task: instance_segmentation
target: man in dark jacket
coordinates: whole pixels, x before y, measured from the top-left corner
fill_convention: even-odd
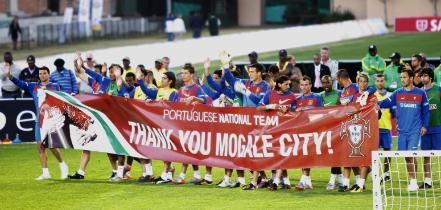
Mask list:
[[[220,19],[213,14],[212,14],[207,21],[207,25],[209,30],[210,36],[218,36],[219,34],[219,28],[221,24],[221,23]]]
[[[198,12],[195,12],[192,17],[190,21],[190,25],[192,29],[193,33],[193,38],[200,38],[204,22],[202,17],[201,16]]]
[[[321,58],[319,54],[314,54],[313,59],[314,62],[313,65],[306,69],[305,74],[311,78],[312,88],[312,92],[318,93],[322,91],[323,91],[323,87],[321,83],[321,78],[326,75],[331,75],[331,73],[329,67],[321,64]]]
[[[22,33],[21,29],[19,25],[18,18],[19,17],[15,16],[14,17],[9,26],[9,31],[8,35],[11,37],[13,45],[13,50],[17,50],[17,47],[18,33]]]
[[[19,78],[21,80],[27,82],[39,82],[39,69],[35,64],[35,58],[33,55],[29,55],[27,58],[28,67],[23,69],[20,73]],[[24,92],[24,93],[23,97],[30,98],[32,98],[32,96],[30,93]]]

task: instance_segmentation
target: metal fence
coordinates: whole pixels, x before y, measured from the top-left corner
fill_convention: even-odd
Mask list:
[[[90,30],[90,32],[86,31],[87,24],[80,22],[74,22],[67,24],[47,24],[30,27],[22,27],[22,33],[20,37],[20,49],[29,49],[36,46],[43,46],[68,43],[72,43],[88,39],[107,39],[129,37],[139,36],[156,33],[163,31],[164,18],[160,17],[154,18],[141,18],[119,19],[101,20],[101,30]]]

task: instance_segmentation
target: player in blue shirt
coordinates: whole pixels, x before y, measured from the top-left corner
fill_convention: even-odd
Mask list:
[[[52,179],[47,165],[47,161],[48,157],[45,151],[45,148],[42,142],[46,135],[40,135],[40,126],[39,119],[47,117],[45,112],[45,116],[39,116],[39,98],[37,93],[39,89],[53,90],[60,91],[60,86],[56,83],[52,83],[49,81],[50,73],[50,69],[44,66],[39,69],[39,76],[40,82],[25,82],[16,78],[11,75],[10,65],[6,62],[4,71],[8,76],[11,81],[16,85],[24,90],[28,93],[32,95],[36,111],[35,132],[35,139],[37,143],[38,147],[40,161],[42,169],[42,175],[41,175],[35,179],[38,180]],[[59,162],[60,166],[61,174],[61,179],[66,179],[68,175],[68,166],[63,160],[59,151],[57,148],[51,148],[51,150],[54,155]]]
[[[206,74],[205,76],[208,84],[213,90],[219,93],[223,94],[233,101],[236,96],[235,93],[231,86],[227,86],[225,82],[226,82],[225,77],[221,77],[218,81],[220,82],[215,81],[218,79],[213,78],[217,71],[215,71],[213,76],[209,75],[211,74]],[[218,77],[218,76],[219,75],[215,76]]]
[[[406,69],[401,72],[400,76],[402,84],[402,88],[395,90],[390,97],[379,102],[379,106],[382,108],[390,108],[396,105],[397,109],[396,119],[397,118],[398,142],[398,150],[417,150],[420,141],[420,137],[426,134],[428,126],[429,116],[429,103],[425,91],[415,87],[413,85],[414,74],[412,70]],[[410,179],[410,183],[408,186],[408,191],[415,191],[419,189],[416,178],[417,169],[416,168],[416,159],[412,157],[406,157],[407,167]]]
[[[229,85],[233,87],[237,97],[239,97],[242,103],[242,106],[247,107],[257,107],[260,101],[267,92],[271,90],[270,86],[266,82],[262,80],[262,72],[264,67],[260,64],[256,63],[249,66],[249,73],[250,79],[241,79],[235,78],[229,68],[224,69],[224,76]],[[241,189],[246,190],[254,190],[257,186],[257,182],[253,182],[245,186]],[[257,171],[253,172],[253,177],[257,177],[256,173],[260,173]]]
[[[266,82],[262,80],[262,76],[263,66],[260,64],[254,64],[249,66],[250,79],[239,79],[234,77],[229,68],[224,70],[224,75],[226,79],[230,86],[234,87],[234,90],[236,94],[241,100],[244,107],[256,107],[259,103],[262,98],[267,92],[271,90],[270,86]]]

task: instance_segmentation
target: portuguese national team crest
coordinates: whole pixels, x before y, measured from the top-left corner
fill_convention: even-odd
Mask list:
[[[352,149],[351,153],[348,157],[362,157],[366,156],[361,153],[361,147],[366,138],[370,138],[371,137],[370,126],[370,120],[365,120],[361,118],[360,113],[355,113],[357,114],[352,115],[351,119],[345,122],[342,122],[341,126],[340,135],[341,141],[345,138],[349,138],[348,142]]]

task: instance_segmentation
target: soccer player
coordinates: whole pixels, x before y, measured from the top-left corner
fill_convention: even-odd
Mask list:
[[[159,89],[155,88],[150,88],[142,79],[143,76],[142,71],[138,71],[136,76],[139,86],[148,99],[149,98],[154,100],[161,101],[176,101],[178,93],[175,88],[176,80],[175,75],[171,72],[165,72],[161,79],[161,86]],[[172,182],[172,175],[173,169],[170,162],[164,161],[164,168],[161,176],[153,180],[156,184],[160,184]],[[145,182],[150,180],[153,175],[153,170],[151,166],[151,161],[148,159],[141,159],[141,165],[145,165],[145,169],[143,175],[139,180],[141,182]]]
[[[353,101],[354,101],[355,95],[358,93],[359,89],[357,85],[351,81],[348,71],[345,69],[340,69],[337,73],[337,80],[339,85],[343,87],[344,88],[340,91],[339,98],[339,103],[342,105],[346,105]],[[350,174],[351,170],[352,169],[356,177],[356,181],[358,179],[360,175],[358,167],[344,167],[343,178],[343,186],[339,186],[339,192],[345,192],[349,191],[350,178]]]
[[[182,102],[193,105],[200,104],[205,104],[207,99],[206,95],[203,90],[198,84],[194,83],[193,78],[195,71],[193,66],[189,63],[184,65],[183,69],[181,71],[181,76],[184,83],[184,86],[179,89],[177,99],[178,102]],[[183,163],[181,172],[179,176],[175,180],[175,184],[185,184],[186,182],[185,180],[186,172],[189,164]],[[194,174],[192,180],[191,178],[190,183],[194,183],[196,184],[202,180],[201,174],[200,174],[198,165],[193,165],[193,170]],[[204,179],[206,183],[211,184],[212,182],[211,167],[207,167],[207,171]]]
[[[395,115],[393,114],[395,109],[382,109],[381,111],[382,115],[379,121],[379,132],[380,136],[379,141],[379,148],[383,148],[384,151],[390,151],[392,147],[392,136],[391,132],[392,128],[392,119]],[[377,74],[375,84],[377,89],[375,95],[378,101],[381,101],[385,99],[390,97],[392,93],[386,90],[386,86],[385,75],[381,74]],[[391,158],[387,157],[384,161],[384,171],[382,181],[389,181],[390,179],[389,171]],[[401,82],[400,85],[401,87]]]
[[[338,99],[341,105],[346,105],[352,102],[355,102],[355,96],[358,92],[358,85],[352,82],[349,76],[349,72],[345,69],[340,69],[337,73],[337,81],[339,85],[343,87],[343,88],[340,92]],[[351,168],[355,175],[355,179],[358,180],[360,177],[360,172],[359,167],[344,167],[343,176],[343,186],[340,186],[338,191],[341,192],[346,192],[350,190],[349,188],[350,180]],[[369,95],[373,93],[374,92],[374,88],[368,87],[367,92]]]
[[[138,66],[137,69],[136,74],[138,85],[130,94],[130,98],[136,99],[139,100],[155,100],[156,98],[156,94],[154,97],[150,97],[146,95],[140,86],[141,83],[145,85],[147,88],[152,89],[158,89],[153,83],[153,72],[149,70],[147,70],[143,67]],[[141,79],[141,81],[138,80]]]
[[[435,77],[434,72],[431,68],[423,68],[421,72],[421,80],[424,85],[424,90],[427,94],[429,105],[429,122],[426,135],[421,136],[421,150],[441,150],[441,102],[440,98],[441,94],[441,87],[436,84],[432,83]],[[424,182],[419,188],[427,189],[432,187],[431,170],[431,157],[424,157]]]
[[[146,84],[147,88],[154,89],[158,89],[153,83],[153,73],[150,71],[145,69],[145,67],[138,65],[135,74],[130,72],[126,74],[126,83],[134,83],[137,81],[138,86],[133,89],[130,93],[130,98],[143,101],[148,100],[153,100],[156,98],[149,97],[145,94],[139,84]],[[140,158],[136,160],[140,163],[142,171],[142,175],[138,179],[139,182],[146,182],[154,180],[152,163],[150,159],[144,159]],[[123,177],[130,177],[130,173],[132,164],[134,157],[127,157],[127,163],[125,172]],[[134,76],[133,82],[129,81],[133,74]]]
[[[159,89],[155,88],[151,88],[142,80],[142,76],[141,72],[137,72],[137,79],[139,86],[148,99],[149,98],[154,100],[161,101],[176,101],[178,94],[175,88],[176,80],[174,73],[170,72],[165,72],[161,79],[161,86]],[[160,177],[157,178],[153,181],[157,184],[169,183],[173,181],[172,177],[173,169],[170,162],[164,161],[164,168],[162,173]],[[147,161],[142,160],[140,164],[145,165],[145,170],[142,177],[140,177],[139,181],[142,182],[148,181],[153,175],[153,171],[151,167],[151,162],[147,160]]]
[[[223,100],[228,101],[233,101],[233,107],[234,105],[234,100],[239,101],[234,91],[231,86],[226,85],[225,81],[225,77],[222,77],[222,70],[216,70],[212,76],[210,73],[211,62],[208,58],[204,64],[204,75],[206,79],[209,86],[215,91],[222,94],[220,97],[224,96]],[[218,183],[217,182],[217,186],[222,188],[231,187],[239,187],[241,184],[231,183],[230,180],[234,169],[225,169],[224,176],[223,180]],[[244,174],[243,170],[237,170],[238,176],[242,178],[244,184],[245,182],[242,175]],[[213,106],[215,106],[215,102],[220,99],[216,99],[213,103]],[[225,104],[229,104],[229,102],[225,102]],[[245,69],[248,71],[248,68]],[[237,71],[234,72],[238,73]]]
[[[363,106],[367,104],[369,102],[376,102],[376,96],[373,94],[369,94],[368,89],[369,77],[367,73],[358,72],[357,78],[356,79],[359,89],[358,93],[354,96],[354,101],[353,99],[352,103],[358,103],[362,105]],[[351,187],[350,190],[351,192],[356,193],[363,192],[364,188],[364,184],[367,176],[370,169],[370,166],[361,166],[360,169],[360,177],[356,180],[356,184]],[[378,114],[381,115],[381,113]]]
[[[379,105],[382,108],[389,108],[395,106],[397,107],[398,141],[398,150],[417,150],[420,141],[420,137],[425,135],[427,133],[427,129],[429,122],[429,105],[426,93],[422,90],[413,86],[414,74],[412,70],[404,69],[400,76],[403,87],[394,91],[390,97],[380,102]],[[410,178],[410,182],[408,186],[408,191],[415,191],[419,189],[417,182],[417,163],[415,157],[406,157],[407,166],[407,170]]]
[[[126,86],[123,81],[121,76],[123,72],[123,68],[116,64],[112,64],[109,68],[109,77],[104,76],[98,73],[91,69],[87,69],[85,66],[80,53],[77,53],[74,63],[75,68],[77,76],[82,80],[86,82],[92,88],[93,94],[107,94],[117,96],[123,96],[127,94],[127,90]],[[90,159],[90,151],[84,150],[83,151],[80,162],[80,166],[74,175],[69,176],[70,179],[84,179],[85,174],[85,170],[87,166]],[[108,180],[113,180],[117,178],[118,169],[120,169],[120,173],[121,181],[124,174],[124,166],[118,168],[117,165],[118,156],[113,154],[108,153],[108,157],[112,167],[112,173]],[[107,71],[107,64],[103,63],[101,72]],[[123,157],[118,158],[124,163]]]
[[[340,91],[333,89],[333,80],[331,76],[327,75],[326,75],[321,78],[322,85],[324,89],[320,94],[322,98],[323,104],[325,107],[330,106],[335,106],[339,104],[338,96]],[[342,172],[340,167],[332,167],[331,170],[331,176],[326,188],[328,191],[333,190],[335,187],[335,179],[338,178],[338,185],[339,187],[343,185],[343,177]]]
[[[323,105],[322,99],[320,95],[315,93],[311,92],[312,85],[312,81],[310,77],[306,76],[305,76],[301,79],[300,84],[300,88],[302,93],[303,94],[296,98],[296,102],[295,107],[297,112],[298,111],[306,110],[318,107],[322,107]],[[310,174],[310,168],[303,168],[302,171],[302,175],[300,180],[299,183],[295,186],[296,190],[303,191],[301,190],[307,189],[311,189],[313,188],[311,179]]]
[[[42,168],[42,174],[35,180],[41,180],[52,179],[47,165],[47,156],[44,145],[42,143],[42,136],[40,135],[39,110],[39,106],[38,95],[37,93],[38,89],[43,89],[61,91],[59,84],[49,82],[50,72],[49,68],[44,66],[39,69],[39,76],[40,82],[25,82],[16,78],[12,76],[10,64],[6,62],[4,72],[14,84],[23,89],[28,93],[32,95],[34,102],[36,110],[35,135],[35,139],[37,143],[39,154],[40,163]],[[66,179],[68,176],[68,167],[61,156],[60,151],[56,148],[52,148],[50,149],[56,158],[58,160],[61,172],[61,179]]]
[[[260,101],[263,97],[270,89],[269,84],[262,80],[262,75],[263,67],[260,63],[250,65],[248,68],[249,70],[249,75],[250,79],[239,79],[234,77],[228,65],[232,59],[225,53],[221,55],[221,62],[224,68],[224,74],[225,78],[229,85],[233,87],[236,94],[240,99],[242,106],[249,107],[257,107]],[[259,172],[254,170],[253,175],[253,179],[249,185],[243,186],[242,190],[255,190],[257,187],[257,180]],[[245,185],[245,181],[242,171],[238,171],[238,182],[232,187],[238,187],[241,185]],[[263,179],[261,184],[264,185],[267,181]]]
[[[295,109],[296,101],[296,96],[291,91],[290,87],[291,83],[290,79],[286,76],[282,76],[278,78],[277,77],[275,89],[268,92],[266,94],[262,99],[258,106],[258,110],[269,110],[267,111],[274,110],[278,110],[283,113],[289,112],[291,109]],[[272,182],[269,189],[276,190],[281,181],[280,178],[284,172],[286,175],[284,178],[282,188],[286,189],[290,189],[291,187],[287,173],[287,169],[278,169]]]

